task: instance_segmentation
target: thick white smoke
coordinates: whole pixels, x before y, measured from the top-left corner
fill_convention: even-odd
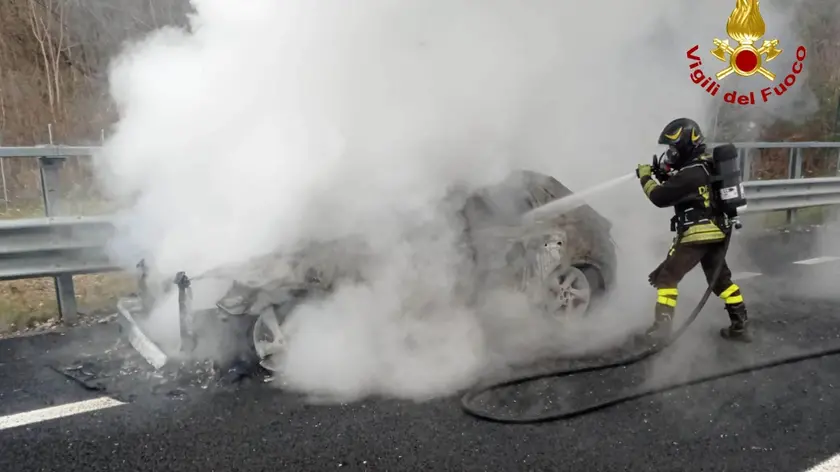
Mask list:
[[[376,393],[426,399],[466,385],[486,367],[533,354],[545,330],[528,319],[520,300],[505,294],[483,304],[495,308],[490,316],[459,301],[455,287],[461,278],[455,231],[439,210],[447,189],[456,184],[472,187],[500,179],[513,169],[525,168],[553,175],[575,191],[631,171],[638,162],[649,162],[661,126],[677,116],[688,116],[707,124],[714,99],[690,81],[686,50],[697,43],[705,53],[714,37],[722,37],[734,0],[703,2],[663,0],[588,2],[557,0],[357,0],[349,3],[332,0],[192,0],[196,11],[188,30],[164,29],[131,46],[115,61],[110,75],[112,95],[122,115],[101,156],[100,174],[117,198],[134,198],[128,229],[117,244],[127,263],[140,254],[151,255],[163,275],[182,270],[195,274],[276,249],[291,248],[311,239],[362,238],[377,256],[364,285],[345,287],[323,305],[304,307],[293,316],[298,334],[291,346],[288,381],[299,388],[352,396]],[[669,215],[646,202],[636,183],[629,183],[591,201],[614,222],[621,260],[620,310],[606,308],[595,324],[571,326],[554,341],[565,350],[585,349],[614,338],[638,321],[647,322],[652,304],[645,278],[661,255]],[[765,7],[768,34],[785,26]],[[775,63],[790,64],[794,48],[792,44]],[[501,336],[487,335],[486,315]]]

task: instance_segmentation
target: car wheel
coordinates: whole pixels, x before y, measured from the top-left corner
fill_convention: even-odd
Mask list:
[[[282,327],[282,320],[280,316],[273,307],[267,307],[257,318],[254,324],[252,335],[254,349],[258,357],[261,366],[271,372],[277,372],[281,369],[283,361],[287,348],[287,336]]]
[[[585,316],[589,311],[599,290],[599,278],[593,269],[587,267],[567,266],[558,268],[547,277],[545,300],[546,309],[549,316],[560,318],[581,317]]]

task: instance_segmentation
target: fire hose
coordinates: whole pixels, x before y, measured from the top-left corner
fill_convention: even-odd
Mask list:
[[[472,402],[481,396],[493,391],[524,384],[547,378],[559,378],[623,367],[638,363],[663,351],[676,341],[689,327],[694,322],[707,301],[722,270],[725,258],[721,258],[713,273],[711,280],[701,299],[682,326],[661,343],[652,346],[639,353],[618,361],[604,364],[571,369],[556,370],[512,378],[496,383],[485,384],[467,392],[461,399],[461,406],[464,412],[478,419],[491,422],[507,424],[529,424],[556,421],[582,416],[645,397],[741,374],[804,361],[840,354],[840,347],[810,352],[733,369],[688,380],[640,390],[620,397],[572,410],[528,416],[508,416],[494,415],[490,412],[472,406]],[[724,255],[728,250],[732,232],[731,227],[726,233],[724,244]]]

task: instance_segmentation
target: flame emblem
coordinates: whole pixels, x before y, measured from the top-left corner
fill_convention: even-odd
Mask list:
[[[716,74],[717,79],[721,80],[734,72],[743,77],[748,77],[758,73],[771,81],[775,79],[775,74],[763,67],[762,58],[767,62],[771,61],[784,51],[777,48],[779,43],[778,39],[764,40],[761,48],[755,48],[754,43],[765,34],[765,24],[759,8],[759,0],[736,0],[736,5],[729,17],[726,29],[728,35],[740,45],[734,48],[729,44],[729,40],[714,39],[715,49],[710,52],[722,62],[729,62],[729,66]]]

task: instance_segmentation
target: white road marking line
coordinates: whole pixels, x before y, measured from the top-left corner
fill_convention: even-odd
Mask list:
[[[737,272],[732,274],[731,278],[733,279],[731,280],[743,280],[763,275],[761,273],[751,272]]]
[[[836,472],[840,471],[840,453],[819,464],[814,467],[809,469],[804,472]]]
[[[93,399],[51,407],[0,417],[0,431],[21,426],[42,422],[94,411],[126,404],[109,397],[102,397]]]
[[[812,265],[839,260],[840,260],[840,257],[828,256],[824,256],[826,257],[821,257],[815,258],[799,261],[794,262],[794,264]]]

